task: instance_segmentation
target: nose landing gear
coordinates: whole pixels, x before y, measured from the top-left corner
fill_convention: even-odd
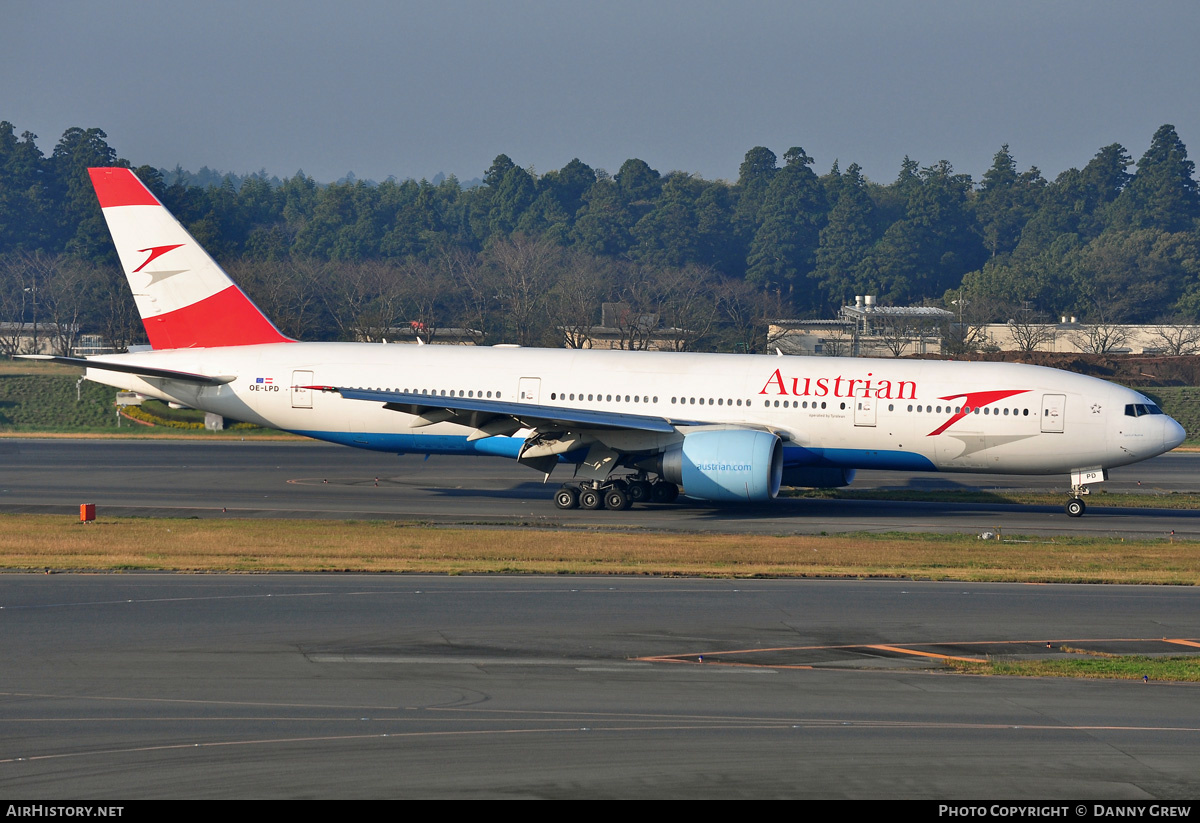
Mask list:
[[[1072,490],[1072,498],[1065,504],[1065,510],[1069,517],[1080,517],[1086,512],[1086,505],[1081,496],[1089,494],[1089,488],[1085,485],[1073,485]]]

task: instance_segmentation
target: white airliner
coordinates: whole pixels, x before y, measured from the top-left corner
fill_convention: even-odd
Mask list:
[[[93,168],[91,178],[152,346],[150,351],[86,358],[50,358],[85,365],[87,379],[169,402],[345,445],[396,453],[493,455],[512,459],[548,475],[560,462],[574,468],[574,479],[555,493],[560,508],[625,509],[634,501],[672,502],[679,493],[711,501],[764,501],[775,497],[782,485],[833,487],[850,484],[857,469],[1069,475],[1073,492],[1066,513],[1080,516],[1088,484],[1106,480],[1110,469],[1168,452],[1184,440],[1184,430],[1148,398],[1122,386],[1058,370],[1017,364],[748,355],[297,342],[281,334],[129,169]]]

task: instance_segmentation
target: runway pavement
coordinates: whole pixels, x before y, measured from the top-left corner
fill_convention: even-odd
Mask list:
[[[74,512],[82,502],[96,502],[102,515],[359,518],[414,520],[448,524],[560,524],[757,533],[807,533],[861,531],[976,532],[1001,528],[1012,533],[1159,536],[1166,534],[1200,538],[1200,512],[1105,508],[1094,495],[1085,517],[1068,519],[1060,505],[1028,506],[804,500],[782,499],[755,506],[722,506],[692,501],[666,506],[637,506],[628,512],[559,511],[550,498],[559,483],[569,479],[570,471],[562,466],[545,486],[538,474],[502,459],[388,455],[311,442],[253,442],[28,440],[0,438],[0,512]],[[867,488],[1059,490],[1067,500],[1067,477],[933,474],[863,471],[854,485]],[[1158,495],[1200,490],[1200,454],[1176,453],[1112,472],[1108,490]]]
[[[1200,795],[1200,685],[958,676],[938,673],[936,653],[968,655],[1007,641],[1013,654],[1046,654],[1044,643],[1097,648],[1116,642],[1160,653],[1171,639],[1200,639],[1200,589],[1179,587],[967,585],[887,581],[735,581],[610,578],[131,574],[127,575],[0,575],[0,792],[7,799],[466,797],[1082,799],[1194,798]]]

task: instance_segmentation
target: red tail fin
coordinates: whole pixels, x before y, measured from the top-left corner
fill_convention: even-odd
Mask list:
[[[266,343],[294,342],[279,331],[128,168],[90,168],[89,173],[151,343],[154,349],[248,345]]]

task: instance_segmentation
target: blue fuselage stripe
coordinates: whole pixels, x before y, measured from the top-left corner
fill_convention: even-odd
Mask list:
[[[522,444],[521,440],[509,437],[491,437],[468,441],[465,436],[397,433],[366,433],[311,431],[297,431],[296,433],[316,439],[364,449],[397,453],[464,455],[485,455],[516,459]],[[905,451],[825,448],[810,448],[785,444],[783,457],[785,467],[818,467],[926,471],[936,471],[934,464],[925,456]]]

